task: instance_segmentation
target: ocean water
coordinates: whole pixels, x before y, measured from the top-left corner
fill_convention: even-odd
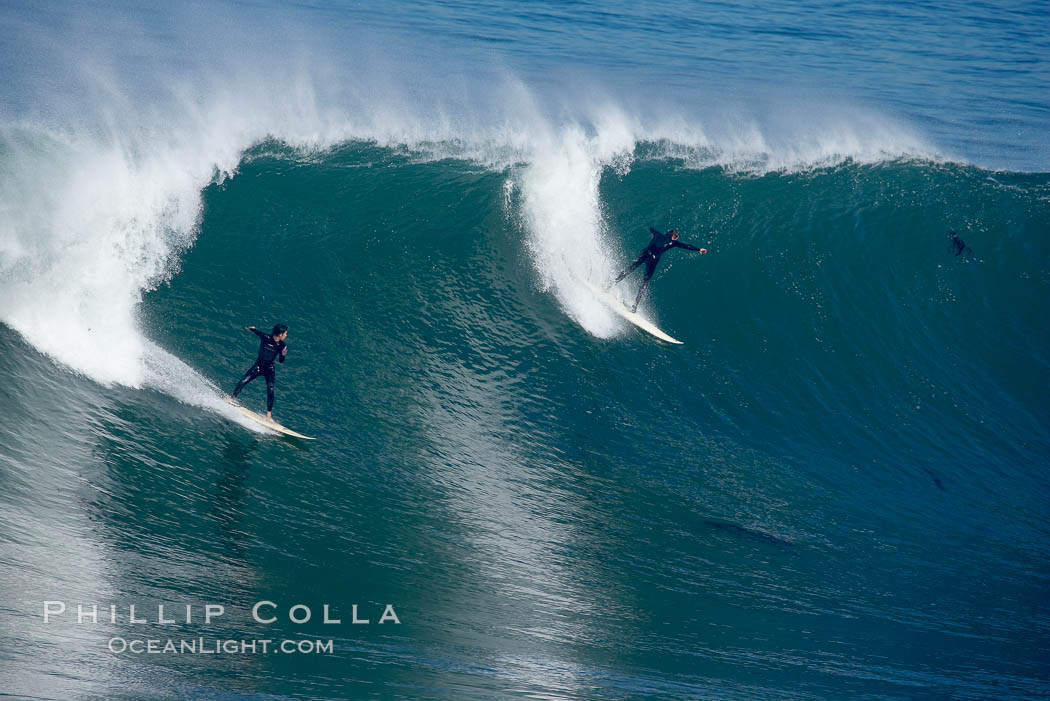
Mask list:
[[[648,698],[1044,698],[1050,694],[1050,474],[1050,149],[1050,13],[1044,3],[842,3],[813,0],[771,7],[750,3],[173,3],[6,3],[0,10],[0,397],[0,697],[41,699]],[[640,310],[685,344],[669,347],[637,332],[592,298],[584,282],[608,282],[648,241],[647,227],[676,228],[708,255],[669,251]],[[240,422],[222,399],[253,360],[257,342],[242,326],[289,325],[287,363],[278,366],[275,417],[318,441],[284,440]],[[265,652],[200,652],[225,640],[273,642]],[[264,408],[264,385],[256,380],[241,395],[250,408]],[[972,249],[961,257],[948,250],[951,229]],[[167,641],[198,643],[195,653],[163,652]],[[640,270],[615,289],[631,299]],[[77,620],[77,606],[97,608],[97,620]],[[121,648],[158,640],[158,653]]]

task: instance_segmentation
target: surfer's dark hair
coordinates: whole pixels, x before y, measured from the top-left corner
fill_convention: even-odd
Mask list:
[[[273,327],[272,335],[277,336],[287,331],[288,327],[282,324],[278,324]]]

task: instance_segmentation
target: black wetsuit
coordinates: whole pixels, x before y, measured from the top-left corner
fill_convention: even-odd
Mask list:
[[[672,239],[670,234],[660,232],[654,228],[650,227],[652,238],[649,244],[632,263],[621,272],[614,281],[614,285],[618,283],[644,262],[646,265],[644,277],[636,297],[632,311],[636,311],[638,305],[654,273],[661,256],[671,248],[680,248],[692,251],[700,251],[698,247],[683,243]]]
[[[248,329],[260,337],[260,345],[257,358],[254,365],[249,369],[238,383],[233,391],[232,396],[236,398],[245,385],[252,381],[261,374],[265,377],[267,386],[267,412],[272,411],[275,391],[275,374],[274,359],[283,364],[285,360],[284,351],[286,344],[282,341],[275,341],[272,335],[263,332],[256,329]]]
[[[961,255],[965,252],[969,252],[972,253],[972,249],[969,248],[961,238],[959,238],[956,232],[951,232],[950,237],[949,252],[954,252],[955,256]]]

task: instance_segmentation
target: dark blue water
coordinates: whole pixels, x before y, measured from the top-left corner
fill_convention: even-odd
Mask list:
[[[18,698],[1041,698],[1047,696],[1050,454],[1050,272],[1046,5],[920,5],[807,3],[777,9],[730,3],[621,5],[453,3],[338,4],[14,5],[0,9],[0,56],[8,79],[0,90],[0,398],[0,694]],[[647,227],[676,228],[710,253],[668,252],[640,310],[685,344],[668,347],[623,324],[582,282],[606,283],[647,243]],[[289,360],[278,367],[275,417],[318,441],[285,441],[239,421],[221,400],[252,361],[258,343],[242,326],[289,325]],[[136,653],[113,645],[144,640],[332,641],[322,652]],[[241,399],[261,411],[266,392],[258,379]],[[76,605],[99,605],[99,621],[77,623]],[[957,230],[971,250],[953,256],[947,231]],[[631,300],[640,271],[615,289]],[[292,622],[296,604],[311,607],[310,622]],[[224,605],[225,614],[205,623],[204,605]],[[46,600],[68,609],[44,623]]]

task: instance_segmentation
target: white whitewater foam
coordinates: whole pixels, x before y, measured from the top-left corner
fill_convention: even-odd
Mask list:
[[[184,401],[213,406],[218,393],[178,359],[161,357],[136,323],[143,293],[176,272],[180,255],[196,237],[202,189],[216,179],[234,176],[244,150],[269,137],[306,149],[323,149],[354,138],[437,157],[463,158],[497,170],[509,169],[528,236],[527,245],[539,282],[586,331],[603,338],[618,332],[620,321],[585,289],[582,279],[599,285],[611,279],[627,258],[612,241],[598,191],[605,169],[627,173],[638,144],[658,144],[654,156],[680,159],[688,167],[719,167],[757,173],[931,153],[911,131],[873,113],[827,109],[816,119],[802,108],[759,120],[742,115],[707,119],[671,109],[632,112],[615,100],[563,102],[539,94],[511,76],[496,85],[470,85],[470,80],[448,81],[457,88],[420,95],[377,73],[369,77],[327,61],[291,61],[292,69],[257,72],[246,56],[240,66],[220,72],[222,81],[201,76],[192,86],[156,74],[152,103],[122,93],[119,81],[102,73],[85,73],[87,103],[54,110],[56,114],[78,114],[77,120],[47,125],[23,121],[0,124],[0,319],[58,362],[102,383],[156,387]]]

